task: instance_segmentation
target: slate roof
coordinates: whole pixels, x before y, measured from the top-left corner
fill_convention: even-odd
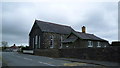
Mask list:
[[[107,41],[98,37],[93,34],[84,33],[75,31],[70,32],[72,33],[78,37],[79,38],[85,40],[90,40],[103,41]],[[63,41],[63,43],[71,42],[75,42],[73,41],[77,40],[76,37],[72,38],[73,39],[69,38],[69,35],[68,38]]]
[[[68,38],[61,42],[65,43],[68,42],[73,42],[77,40],[79,38],[73,37],[75,38]]]
[[[37,20],[35,21],[43,32],[51,32],[63,34],[70,34],[73,29],[69,26],[61,25],[53,23],[47,22]]]
[[[105,40],[98,37],[93,34],[91,34],[79,32],[74,31],[73,33],[79,37],[79,38],[84,39],[97,40]]]

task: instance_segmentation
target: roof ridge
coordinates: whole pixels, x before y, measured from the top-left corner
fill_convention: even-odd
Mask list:
[[[51,32],[65,34],[69,34],[73,29],[71,26],[63,25],[49,22],[39,20],[35,20],[35,23],[38,24],[38,25],[42,31],[47,32]]]
[[[43,21],[39,20],[35,20],[35,21],[42,22],[55,25],[67,27],[70,27],[71,29],[71,26],[63,25],[55,23]]]
[[[83,33],[83,34],[87,34],[94,35],[94,34],[87,33]],[[83,32],[76,31],[74,32],[81,33]]]
[[[79,37],[80,37],[79,34],[84,34],[85,35],[89,38],[93,40],[102,40],[107,41],[93,34],[85,33],[80,32],[76,31],[72,32]],[[93,37],[94,35],[94,39]]]

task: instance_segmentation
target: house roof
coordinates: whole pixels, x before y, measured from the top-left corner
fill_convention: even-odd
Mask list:
[[[86,39],[93,40],[98,40],[105,41],[105,40],[98,37],[93,34],[85,33],[73,31],[73,33],[77,36],[82,39]]]
[[[69,42],[73,42],[78,39],[75,37],[73,38],[68,38],[61,42],[64,43]]]
[[[51,32],[63,34],[70,34],[73,29],[69,26],[61,25],[53,23],[47,22],[36,20],[35,23],[37,23],[40,29],[44,32]]]
[[[84,33],[75,31],[70,32],[75,35],[79,38],[85,40],[90,40],[103,41],[107,41],[98,37],[93,34]],[[73,42],[76,40],[76,37],[71,38],[73,39],[69,38],[69,35],[68,38],[63,41],[64,42],[62,43]]]

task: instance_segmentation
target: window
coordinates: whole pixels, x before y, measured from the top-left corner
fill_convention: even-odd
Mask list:
[[[37,36],[38,38],[37,34],[35,37],[35,43],[36,45],[38,40]]]
[[[61,45],[60,43],[60,48],[62,48],[62,41],[63,39],[61,34],[61,40],[60,38]]]
[[[100,44],[100,42],[97,42],[98,46],[96,47],[101,47]]]
[[[93,45],[92,41],[88,41],[88,47],[93,47]]]
[[[40,37],[39,35],[39,41],[38,46],[40,49]]]
[[[54,37],[52,36],[50,36],[50,48],[54,48]]]
[[[38,46],[38,36],[36,34],[35,39],[35,48],[39,47]]]
[[[34,48],[34,37],[33,39],[33,50]]]
[[[68,48],[70,46],[65,46]]]

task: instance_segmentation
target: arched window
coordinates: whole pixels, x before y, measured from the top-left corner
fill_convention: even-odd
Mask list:
[[[41,44],[40,39],[40,35],[39,37],[39,41],[38,46],[40,49],[40,42]]]
[[[33,39],[33,50],[34,48],[34,37]]]
[[[35,48],[38,48],[38,36],[36,34],[35,39]]]
[[[54,48],[54,36],[50,36],[50,48]]]

